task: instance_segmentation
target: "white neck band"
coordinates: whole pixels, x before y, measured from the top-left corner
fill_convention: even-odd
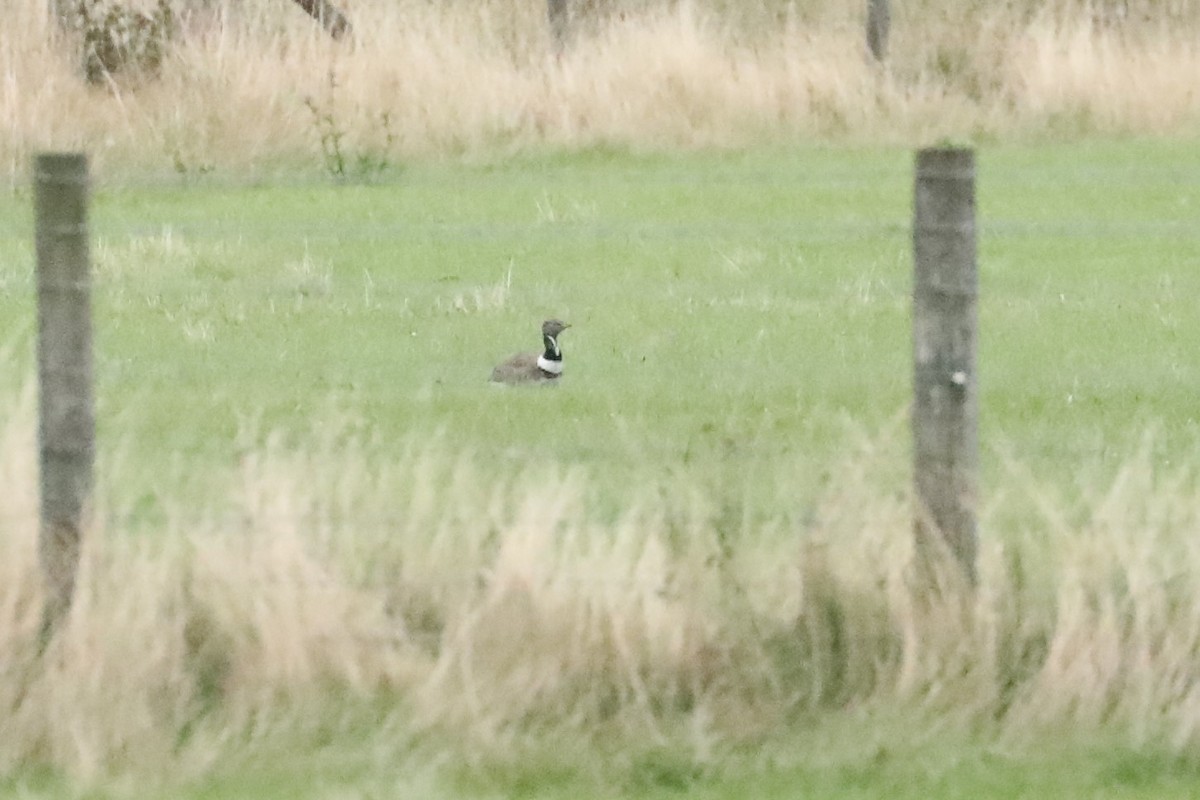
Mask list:
[[[553,361],[546,359],[543,355],[538,357],[537,362],[538,367],[545,372],[555,375],[561,375],[563,368],[562,361]]]

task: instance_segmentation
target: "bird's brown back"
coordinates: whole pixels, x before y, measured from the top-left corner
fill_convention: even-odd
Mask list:
[[[542,370],[537,363],[538,355],[533,353],[521,353],[511,357],[494,368],[491,378],[492,382],[513,384],[549,381],[557,379]]]

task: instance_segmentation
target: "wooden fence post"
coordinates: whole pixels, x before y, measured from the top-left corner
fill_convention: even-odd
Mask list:
[[[914,379],[913,427],[916,504],[915,526],[919,545],[928,546],[937,536],[961,565],[970,583],[976,580],[977,529],[976,522],[978,456],[976,354],[977,287],[974,153],[968,149],[940,148],[919,151],[916,161],[913,234],[915,265],[913,308]]]
[[[886,56],[890,27],[890,11],[889,0],[868,0],[866,32],[866,38],[869,52],[876,61],[883,62]]]
[[[40,521],[39,550],[47,588],[43,633],[48,636],[69,607],[73,596],[83,527],[93,484],[94,428],[89,250],[87,225],[88,163],[84,154],[41,154],[35,158],[35,211],[37,274],[40,484]]]

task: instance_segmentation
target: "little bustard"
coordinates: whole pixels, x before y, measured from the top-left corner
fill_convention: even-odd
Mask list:
[[[490,379],[492,383],[505,384],[552,384],[560,378],[563,369],[562,354],[557,338],[570,325],[556,319],[551,319],[544,322],[542,326],[543,351],[540,355],[533,353],[520,353],[509,358],[494,368]]]

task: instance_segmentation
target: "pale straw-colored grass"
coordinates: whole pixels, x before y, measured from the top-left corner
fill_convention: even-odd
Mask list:
[[[786,736],[795,714],[920,708],[925,715],[1021,746],[1047,729],[1190,749],[1200,732],[1200,543],[1200,492],[1193,469],[1169,474],[1138,453],[1081,513],[1057,513],[1057,502],[1014,469],[984,511],[979,590],[968,593],[945,564],[923,579],[914,566],[909,499],[878,488],[903,449],[890,440],[859,448],[833,473],[824,499],[802,522],[792,511],[741,523],[680,477],[632,497],[617,518],[601,518],[589,506],[588,474],[547,464],[504,475],[431,439],[385,461],[331,435],[302,453],[271,443],[246,455],[221,508],[172,512],[157,530],[128,533],[124,516],[104,509],[111,487],[102,486],[98,521],[88,532],[75,608],[41,657],[36,649],[41,597],[35,542],[33,402],[29,393],[6,403],[0,437],[0,646],[0,771],[43,764],[87,782],[123,774],[168,782],[200,777],[228,759],[318,725],[338,727],[339,703],[370,705],[376,726],[434,740],[466,762],[511,762],[540,742],[605,744],[596,753],[671,746],[700,766],[728,746]],[[998,529],[1011,504],[1049,509],[1018,528]]]
[[[282,3],[251,12],[243,3],[209,2],[194,8],[159,80],[120,77],[109,87],[88,88],[81,80],[70,40],[56,34],[40,3],[19,3],[0,34],[0,158],[9,176],[23,175],[31,152],[48,148],[85,148],[102,168],[201,175],[214,169],[259,174],[326,166],[335,140],[348,177],[367,178],[378,165],[423,157],[496,157],[516,151],[612,146],[645,149],[728,147],[807,139],[921,143],[942,137],[1075,135],[1094,133],[1195,134],[1200,116],[1200,15],[1183,4],[1121,16],[1101,3],[1006,4],[997,9],[954,3],[897,4],[889,65],[881,69],[864,55],[861,9],[852,4],[769,5],[760,13],[702,2],[612,4],[622,12],[597,15],[556,58],[545,24],[543,4],[534,0],[454,4],[362,0],[345,4],[356,25],[354,40],[335,44],[298,10]]]
[[[1005,82],[1027,116],[1052,120],[1058,117],[1077,117],[1077,129],[1122,130],[1151,134],[1171,134],[1194,124],[1200,100],[1196,82],[1200,77],[1200,49],[1193,34],[1182,38],[1164,27],[1155,34],[1132,39],[1118,30],[1093,28],[1079,21],[1060,23],[1043,20],[1031,26],[1018,43],[1004,73]]]

